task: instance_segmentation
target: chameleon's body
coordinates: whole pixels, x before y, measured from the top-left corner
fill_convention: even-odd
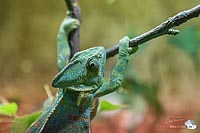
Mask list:
[[[52,86],[58,88],[58,94],[52,105],[47,109],[43,113],[26,131],[27,132],[35,133],[46,132],[70,132],[75,133],[84,132],[88,133],[90,130],[90,122],[95,113],[97,106],[93,105],[96,101],[98,97],[105,95],[114,91],[120,86],[123,80],[125,71],[126,70],[129,58],[130,49],[128,48],[129,40],[127,37],[123,38],[119,43],[119,57],[117,63],[114,68],[111,74],[109,83],[103,83],[105,63],[106,63],[106,50],[102,47],[96,47],[92,48],[76,53],[70,61],[68,65],[66,63],[69,56],[68,34],[72,30],[78,27],[79,23],[76,19],[68,18],[62,22],[58,35],[57,39],[58,47],[58,68],[59,72],[53,80]]]

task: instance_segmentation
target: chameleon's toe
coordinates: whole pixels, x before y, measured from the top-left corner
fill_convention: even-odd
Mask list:
[[[72,22],[71,28],[75,29],[79,27],[80,23],[78,19],[70,18],[73,19]]]
[[[128,47],[128,51],[130,55],[135,53],[138,49],[138,46],[135,47],[129,48]]]
[[[119,42],[119,49],[128,49],[129,45],[129,41],[130,39],[126,36],[122,38]]]
[[[79,20],[74,18],[68,18],[66,17],[62,23],[61,26],[62,27],[68,32],[72,31],[73,30],[78,28],[80,24]]]
[[[128,52],[129,56],[130,55],[134,53],[138,50],[138,46],[131,48],[129,46],[130,39],[126,36],[122,38],[119,42],[119,51]]]

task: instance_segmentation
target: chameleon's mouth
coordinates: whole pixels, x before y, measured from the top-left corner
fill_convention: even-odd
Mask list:
[[[71,86],[80,85],[82,81],[83,80],[79,80],[83,72],[83,70],[79,68],[83,67],[82,66],[82,63],[80,61],[76,60],[76,61],[70,63],[61,70],[54,78],[52,82],[52,86],[56,88],[67,88]]]
[[[91,86],[88,86],[83,84],[77,85],[72,85],[70,86],[66,84],[67,85],[63,85],[60,81],[60,83],[58,82],[54,82],[54,81],[53,79],[52,86],[55,88],[60,88],[68,90],[77,91],[81,91],[81,92],[85,91],[83,92],[89,91],[93,91],[99,88],[95,85]]]

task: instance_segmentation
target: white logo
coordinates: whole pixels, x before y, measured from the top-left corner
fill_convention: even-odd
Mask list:
[[[185,122],[185,127],[188,129],[196,129],[196,125],[194,121],[193,120],[189,120]]]

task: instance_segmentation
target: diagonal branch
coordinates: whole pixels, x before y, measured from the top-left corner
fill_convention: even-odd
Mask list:
[[[69,41],[68,39],[69,43],[71,52],[71,58],[76,52],[80,51],[80,43],[79,39],[80,33],[80,27],[77,29],[76,29],[69,33]],[[80,22],[81,18],[80,13],[80,8],[78,4],[78,0],[65,0],[65,2],[68,8],[69,14],[68,13],[69,17],[70,17],[78,19]]]
[[[169,18],[164,22],[158,26],[152,29],[147,32],[136,37],[130,40],[129,45],[131,47],[135,47],[143,43],[158,37],[164,35],[175,35],[179,33],[179,31],[177,30],[172,29],[172,28],[180,25],[191,19],[199,16],[200,14],[200,4],[195,7],[185,11],[183,11],[179,13],[174,16]],[[118,54],[118,48],[120,48],[116,45],[112,47],[107,49],[106,54],[107,54],[107,58],[109,58],[117,54]]]

